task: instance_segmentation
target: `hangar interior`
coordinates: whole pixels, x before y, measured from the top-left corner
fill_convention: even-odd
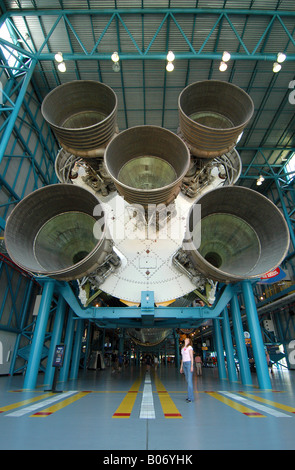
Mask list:
[[[237,438],[234,426],[241,426],[248,435],[252,433],[249,417],[291,418],[294,393],[295,345],[294,288],[295,280],[294,239],[295,8],[292,0],[215,0],[211,2],[200,0],[141,0],[52,0],[1,0],[0,49],[1,68],[0,215],[0,384],[5,397],[0,419],[12,414],[14,398],[8,393],[14,386],[27,397],[20,406],[19,419],[25,419],[24,402],[32,400],[37,389],[45,388],[51,398],[74,407],[87,402],[81,414],[84,438],[74,436],[68,424],[68,442],[61,434],[53,441],[59,417],[68,419],[66,404],[58,410],[36,412],[36,416],[54,420],[48,444],[45,438],[48,428],[30,422],[22,436],[10,419],[4,448],[80,448],[109,449],[122,449],[210,448],[209,442],[219,426],[214,420],[230,420],[225,407],[233,413],[233,426],[213,439],[220,448],[269,447],[294,448],[290,436],[291,420],[281,420],[268,440],[245,442],[243,433]],[[213,426],[200,436],[191,415],[175,407],[174,396],[187,386],[179,379],[180,345],[186,335],[192,339],[194,352],[202,357],[203,376],[194,378],[198,397],[195,403],[198,418]],[[97,423],[89,418],[95,403],[87,386],[98,393],[122,390],[127,390],[111,409],[110,401],[101,402],[99,410],[116,422],[112,445],[106,437],[96,440]],[[136,397],[152,386],[171,428],[166,440],[154,427],[158,421],[153,414],[135,418]],[[173,436],[183,417],[198,439],[176,444]],[[262,413],[246,408],[246,394],[254,390],[259,393]],[[144,362],[150,356],[161,361],[157,371]],[[224,408],[202,407],[200,395]],[[266,420],[258,420],[260,437],[267,428]],[[281,392],[281,403],[273,402],[273,392]],[[34,444],[27,439],[38,430],[40,434]],[[138,441],[124,440],[126,435],[138,434]],[[165,412],[160,393],[166,396]],[[146,378],[137,374],[148,368]],[[272,406],[285,410],[274,414]],[[101,420],[108,426],[108,417]]]

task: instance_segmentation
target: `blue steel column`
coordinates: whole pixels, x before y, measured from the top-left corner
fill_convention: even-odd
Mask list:
[[[229,381],[234,382],[238,381],[237,380],[237,375],[235,363],[234,358],[234,351],[233,347],[231,334],[228,313],[227,308],[225,308],[222,313],[223,317],[222,322],[223,333],[224,345],[225,346],[227,363],[228,375]]]
[[[165,355],[165,366],[167,366],[167,361],[168,363],[167,358],[167,341],[166,339],[164,343]]]
[[[21,323],[20,327],[22,331],[23,329],[27,318],[28,308],[31,300],[33,284],[33,279],[31,279],[28,281],[25,301],[22,310]],[[22,337],[22,333],[19,333],[17,337],[14,349],[13,356],[11,363],[10,370],[10,375],[13,375],[15,367],[15,365],[18,353],[20,341]]]
[[[237,350],[239,361],[241,380],[244,385],[252,385],[252,380],[250,371],[249,362],[245,341],[242,322],[238,298],[236,293],[230,301],[231,310],[231,314],[233,325],[234,335],[235,337]]]
[[[180,367],[180,359],[179,342],[179,336],[175,329],[174,328],[173,332],[175,343],[175,367],[178,368]]]
[[[66,304],[64,298],[61,296],[59,296],[58,303],[56,309],[54,324],[48,356],[46,370],[44,378],[44,385],[52,387],[55,370],[52,366],[55,350],[56,345],[60,343],[65,314],[65,310]]]
[[[24,383],[24,389],[34,389],[36,385],[40,362],[41,360],[42,351],[50,310],[51,303],[54,289],[55,282],[51,280],[44,283],[43,291],[34,333],[27,367],[26,372]]]
[[[123,355],[124,351],[124,346],[125,334],[125,330],[126,329],[122,328],[119,334],[119,345],[118,349],[119,355]]]
[[[251,283],[250,281],[242,281],[242,289],[250,333],[256,368],[257,377],[258,379],[259,387],[263,389],[272,389],[271,384],[266,358],[261,332],[254,296]]]
[[[74,345],[72,357],[72,362],[70,374],[69,378],[72,379],[77,379],[79,370],[79,368],[81,353],[82,338],[84,325],[84,321],[82,320],[77,320],[76,323],[76,328]]]
[[[89,321],[87,327],[86,345],[86,346],[84,358],[84,370],[86,370],[88,363],[88,357],[90,341],[91,328],[91,324]]]
[[[285,335],[283,332],[283,330],[281,320],[281,313],[275,316],[275,322],[278,332],[279,337],[279,341],[283,344],[284,351],[288,369],[291,369],[291,365],[289,360],[289,356],[287,348],[287,344]]]
[[[65,355],[63,365],[62,369],[61,367],[59,378],[60,382],[66,382],[68,378],[69,368],[72,355],[72,349],[74,332],[75,322],[73,318],[73,312],[70,308],[69,312],[67,324],[67,327],[64,344],[65,342]]]
[[[219,375],[220,380],[228,378],[227,377],[224,358],[224,354],[222,338],[220,326],[219,319],[213,319],[213,327],[215,348],[217,353],[217,363]]]
[[[105,328],[103,328],[102,337],[102,345],[101,347],[102,355],[104,358],[105,346]]]

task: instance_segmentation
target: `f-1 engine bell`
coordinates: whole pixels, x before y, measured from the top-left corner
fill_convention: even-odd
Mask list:
[[[209,192],[197,199],[191,208],[188,220],[188,232],[184,245],[188,256],[196,270],[208,278],[217,281],[228,283],[246,279],[259,277],[276,267],[282,262],[287,252],[289,244],[289,233],[286,221],[279,210],[270,200],[253,190],[243,187],[228,186],[216,189]],[[194,208],[196,204],[200,204],[201,210],[201,220],[194,220]]]
[[[42,104],[41,111],[44,118],[48,123],[54,132],[61,146],[71,154],[90,159],[103,156],[102,148],[104,148],[114,135],[116,131],[117,105],[117,96],[111,88],[102,83],[90,80],[79,80],[66,83],[61,85],[52,90],[45,98]]]
[[[253,115],[254,109],[254,105],[252,100],[249,95],[237,86],[226,82],[214,80],[206,80],[191,84],[184,89],[179,96],[178,102],[180,134],[189,147],[192,155],[202,158],[207,158],[212,159],[230,151],[235,146],[239,136]]]
[[[25,197],[13,210],[7,220],[5,231],[5,242],[8,253],[14,262],[27,271],[67,281],[79,278],[91,273],[106,260],[112,251],[112,242],[107,236],[103,210],[97,198],[87,190],[81,187],[63,183],[46,186],[37,190]],[[99,218],[93,217],[94,209]]]
[[[182,181],[190,165],[190,156],[188,148],[177,135],[166,129],[155,126],[137,126],[128,129],[115,136],[108,145],[104,157],[106,167],[119,193],[130,204],[139,204],[146,208],[148,204],[170,204],[179,193]]]
[[[153,346],[157,345],[161,343],[172,333],[172,329],[158,328],[127,328],[127,333],[135,343],[144,346]]]

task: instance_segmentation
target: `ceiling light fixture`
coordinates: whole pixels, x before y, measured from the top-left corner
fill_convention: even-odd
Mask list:
[[[64,72],[66,71],[66,67],[65,62],[61,62],[58,64],[58,68],[60,72]]]
[[[112,55],[111,58],[114,63],[115,61],[115,63],[119,61],[119,56],[118,52],[115,51]]]
[[[63,57],[62,52],[59,52],[55,54],[55,60],[60,63],[63,62]]]
[[[222,72],[226,70],[227,68],[227,64],[225,62],[221,61],[219,66],[219,70]]]
[[[168,62],[166,66],[166,70],[169,72],[173,71],[174,69],[174,64],[172,62]]]
[[[28,33],[25,33],[24,36],[23,40],[22,38],[17,39],[17,42],[26,42],[30,40],[31,39]]]
[[[261,174],[257,180],[256,185],[262,185],[262,183],[265,179]]]
[[[222,57],[222,61],[224,62],[228,62],[230,60],[231,56],[231,54],[229,52],[225,51],[224,50]]]
[[[168,62],[173,62],[175,58],[175,56],[173,52],[171,51],[169,51],[167,55],[167,57],[166,57]]]
[[[284,53],[280,52],[277,54],[277,62],[280,63],[284,62],[286,58],[286,55]]]
[[[120,67],[119,62],[114,62],[112,66],[112,68],[114,72],[118,72],[120,71]]]
[[[275,62],[273,65],[273,72],[276,73],[280,71],[281,69],[281,65],[279,63]]]

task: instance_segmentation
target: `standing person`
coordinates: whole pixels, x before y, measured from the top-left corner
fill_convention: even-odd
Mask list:
[[[112,373],[115,373],[117,368],[117,356],[115,351],[112,352],[111,361],[112,369]]]
[[[272,374],[273,374],[272,363],[270,359],[269,352],[268,354],[267,348],[265,352],[266,356],[267,364]]]
[[[146,368],[147,372],[148,371],[150,370],[151,362],[151,357],[148,353],[145,358]]]
[[[154,366],[156,372],[157,370],[157,366],[158,368],[159,361],[157,356],[155,356],[154,361]]]
[[[198,376],[201,375],[202,375],[202,360],[199,354],[195,357],[196,371]]]
[[[194,400],[193,383],[192,379],[193,375],[193,352],[192,343],[191,339],[187,337],[185,340],[184,345],[181,350],[182,358],[181,362],[180,373],[184,373],[188,386],[188,398],[185,400],[188,402],[193,402]]]
[[[119,353],[118,362],[118,366],[120,372],[122,370],[123,362],[123,357],[121,353]]]

